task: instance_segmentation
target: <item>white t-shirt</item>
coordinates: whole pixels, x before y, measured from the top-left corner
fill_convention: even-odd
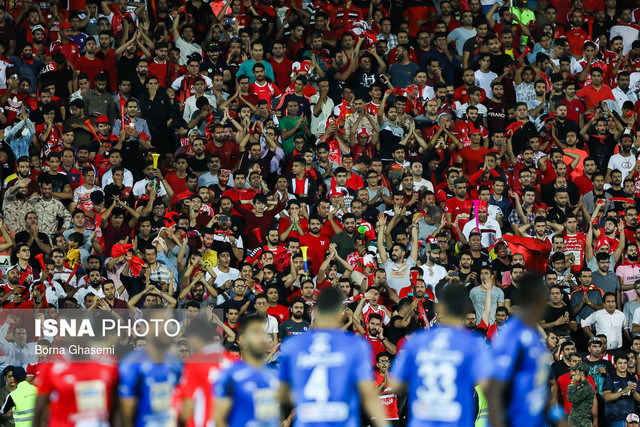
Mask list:
[[[622,179],[623,181],[634,167],[636,160],[635,156],[631,154],[627,157],[625,157],[620,153],[611,156],[608,163],[607,168],[612,170],[619,169],[622,173]]]
[[[481,242],[483,247],[487,248],[494,244],[496,240],[503,236],[499,225],[497,221],[492,219],[487,218],[487,220],[484,225],[481,223],[479,227],[481,236]],[[471,232],[476,230],[476,223],[475,218],[472,218],[464,227],[462,231],[464,236],[468,239]]]
[[[111,169],[104,173],[101,179],[101,184],[103,189],[109,184],[113,183],[113,175]],[[134,183],[133,176],[129,170],[125,169],[124,172],[124,176],[123,185],[126,187],[133,187]]]
[[[475,74],[475,85],[483,89],[487,94],[491,93],[491,83],[499,76],[494,72],[490,71],[485,73],[480,70],[476,70],[474,74]]]

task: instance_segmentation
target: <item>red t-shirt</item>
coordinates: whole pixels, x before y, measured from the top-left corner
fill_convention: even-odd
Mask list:
[[[480,146],[475,150],[470,147],[465,147],[460,151],[459,155],[463,160],[463,172],[466,177],[473,175],[477,171],[478,171],[484,162],[485,155],[489,152],[486,148]]]
[[[324,257],[329,248],[330,242],[330,238],[323,235],[317,237],[307,233],[299,237],[300,242],[300,246],[307,246],[307,257],[310,262],[309,269],[316,275],[324,259]]]
[[[227,353],[223,354],[222,350],[214,346],[204,348],[202,353],[191,355],[185,362],[180,384],[178,386],[176,391],[177,397],[181,400],[187,398],[193,400],[195,404],[192,414],[187,423],[189,427],[203,426],[213,422],[213,409],[214,401],[212,393],[212,385],[217,379],[221,370],[231,365],[232,359]]]
[[[175,209],[176,204],[178,203],[180,194],[184,192],[188,191],[186,182],[186,178],[179,178],[175,172],[171,172],[164,177],[170,185],[174,193],[170,203],[171,203],[172,209]]]
[[[382,405],[384,409],[386,415],[385,420],[397,420],[399,419],[397,403],[397,395],[393,393],[392,389],[388,384],[380,393],[379,398]],[[375,388],[379,387],[384,381],[384,378],[376,369],[375,374]]]
[[[104,63],[101,59],[97,58],[90,60],[85,56],[81,56],[74,64],[74,66],[78,72],[86,73],[88,75],[91,89],[95,88],[95,79],[96,75],[105,69]]]
[[[273,69],[274,74],[275,78],[275,82],[280,91],[283,92],[288,87],[291,82],[291,75],[293,63],[289,58],[284,57],[282,62],[276,62],[273,57],[268,61],[270,63]]]
[[[561,375],[557,380],[557,384],[561,391],[563,398],[563,403],[565,414],[569,414],[571,410],[572,406],[571,402],[567,399],[567,395],[568,387],[571,382],[571,372]],[[591,376],[587,376],[588,381],[596,392],[597,392],[593,378]]]
[[[263,86],[257,85],[259,83],[255,82],[249,85],[249,92],[254,94],[261,100],[266,100],[271,107],[272,99],[282,94],[278,87],[274,84],[267,82],[265,82]]]
[[[39,375],[36,380],[39,395],[50,395],[49,414],[49,424],[63,427],[75,427],[78,420],[83,420],[90,424],[97,423],[108,423],[113,404],[112,398],[118,383],[118,368],[117,361],[113,358],[103,357],[93,362],[76,364],[70,359],[62,357],[56,357],[48,363],[42,364]]]

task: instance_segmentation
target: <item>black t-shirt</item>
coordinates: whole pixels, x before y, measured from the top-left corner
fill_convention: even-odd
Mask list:
[[[399,315],[394,315],[390,320],[390,322],[385,329],[385,336],[395,345],[404,337],[409,334],[419,329],[419,325],[414,321],[412,320],[407,327],[403,328],[394,326],[395,322],[402,319],[404,317]]]
[[[279,326],[279,334],[278,332],[280,342],[291,335],[300,335],[308,330],[310,323],[305,320],[301,320],[301,322],[295,322],[290,318],[283,322]]]
[[[553,375],[556,380],[561,376],[569,372],[570,372],[569,366],[566,364],[564,360],[560,360],[555,362],[551,365]]]
[[[36,258],[38,255],[43,254],[38,245],[35,238],[30,246],[31,259],[30,257],[29,263],[31,267],[40,270],[41,266]],[[16,245],[23,243],[27,243],[31,235],[25,230],[24,230],[15,234],[15,239]],[[45,234],[39,231],[38,237],[41,242],[48,245],[50,244],[49,237]]]
[[[205,156],[201,159],[197,159],[196,157],[190,157],[188,160],[188,164],[192,171],[193,172],[206,172],[208,171],[207,162],[207,156]]]
[[[504,130],[506,127],[506,121],[508,106],[507,102],[498,101],[498,102],[491,99],[487,99],[482,103],[487,109],[487,116],[489,127],[495,131]]]
[[[354,77],[353,83],[354,94],[356,98],[363,98],[368,103],[371,99],[369,92],[371,86],[376,82],[377,78],[377,74],[374,69],[367,73],[363,69],[359,69],[355,72]]]
[[[510,286],[503,288],[503,291],[505,300],[510,300],[512,306],[516,306],[521,304],[520,291],[513,283]]]
[[[543,319],[545,323],[550,323],[555,321],[566,314],[568,314],[570,321],[576,321],[576,317],[574,312],[571,308],[566,306],[558,307],[552,307],[551,305],[547,305]],[[570,328],[566,325],[561,325],[556,327],[560,335],[566,336],[570,335]]]
[[[606,173],[609,158],[614,154],[616,144],[612,136],[608,132],[604,138],[593,135],[589,135],[589,139],[586,141],[590,155],[594,160],[599,170]]]
[[[49,179],[52,183],[52,192],[63,192],[64,188],[69,182],[68,177],[60,173],[56,174],[57,175],[52,175],[47,172],[42,174],[38,175],[38,183],[41,185],[44,179]]]

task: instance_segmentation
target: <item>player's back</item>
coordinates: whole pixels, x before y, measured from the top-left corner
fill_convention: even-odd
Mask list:
[[[493,343],[493,356],[495,363],[492,376],[495,380],[507,383],[505,390],[505,418],[510,425],[516,426],[523,425],[534,426],[545,425],[544,412],[548,391],[547,384],[549,368],[552,361],[550,355],[546,350],[537,331],[524,323],[518,317],[512,317],[502,328]]]
[[[371,346],[362,338],[339,330],[313,329],[304,334],[290,337],[282,346],[280,358],[280,379],[290,385],[296,411],[295,426],[335,426],[348,427],[360,425],[359,409],[360,399],[357,384],[363,381],[371,381],[373,377],[371,364]]]
[[[165,425],[176,414],[171,414],[171,401],[172,393],[178,382],[182,368],[182,361],[175,356],[167,354],[163,363],[157,363],[149,356],[145,350],[138,350],[130,353],[122,359],[119,366],[120,378],[119,393],[121,398],[137,398],[137,414],[136,425],[141,426]]]
[[[408,338],[406,344],[397,356],[392,372],[392,376],[408,385],[409,426],[414,427],[421,426],[474,426],[475,419],[473,395],[476,382],[489,378],[491,362],[488,349],[480,338],[460,328],[447,326],[437,326],[428,331],[421,331]]]
[[[222,347],[218,345],[207,346],[202,352],[190,356],[185,362],[180,384],[177,391],[178,399],[191,399],[193,402],[193,412],[187,423],[187,427],[204,427],[213,422],[213,403],[212,386],[217,380],[220,375],[221,370],[230,366],[233,362],[229,355],[225,354]]]
[[[85,424],[100,427],[109,425],[109,416],[113,407],[112,396],[118,382],[118,367],[116,359],[109,356],[99,356],[88,361],[77,361],[65,356],[56,356],[45,363],[39,363],[40,374],[35,379],[39,394],[46,394],[50,396],[49,413],[49,424],[64,427],[71,427]]]

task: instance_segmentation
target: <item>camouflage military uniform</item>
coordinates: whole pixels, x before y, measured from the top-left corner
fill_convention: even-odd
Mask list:
[[[576,384],[570,384],[567,391],[567,399],[572,405],[571,411],[569,417],[569,425],[572,427],[592,427],[591,415],[591,411],[594,400],[595,391],[589,382],[586,380]]]

